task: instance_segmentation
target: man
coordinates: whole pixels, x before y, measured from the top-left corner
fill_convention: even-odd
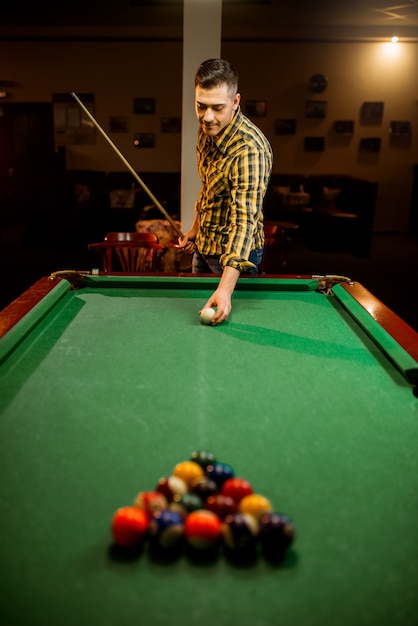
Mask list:
[[[257,273],[262,257],[264,241],[262,206],[272,168],[272,149],[265,136],[240,110],[240,95],[238,91],[238,74],[229,62],[221,59],[209,59],[199,66],[195,79],[195,107],[199,125],[197,153],[199,173],[202,181],[202,186],[195,208],[195,216],[192,226],[178,242],[183,251],[193,254],[192,273],[209,273],[222,274],[217,288],[204,307],[217,307],[211,324],[219,324],[227,318],[231,310],[231,298],[241,272]]]

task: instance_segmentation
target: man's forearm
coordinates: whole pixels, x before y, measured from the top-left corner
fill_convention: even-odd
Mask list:
[[[222,275],[221,279],[218,286],[218,290],[222,290],[231,297],[234,290],[240,274],[239,270],[236,269],[230,266],[225,266]]]

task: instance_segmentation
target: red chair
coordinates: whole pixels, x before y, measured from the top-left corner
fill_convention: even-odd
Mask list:
[[[133,241],[135,242],[140,241],[144,241],[152,243],[159,243],[159,239],[156,233],[150,232],[138,232],[109,232],[104,239],[106,241]]]
[[[116,272],[131,273],[154,272],[160,271],[160,262],[161,254],[164,248],[159,242],[155,233],[121,232],[109,232],[103,242],[93,243],[88,245],[88,249],[99,253],[101,257],[104,273]]]

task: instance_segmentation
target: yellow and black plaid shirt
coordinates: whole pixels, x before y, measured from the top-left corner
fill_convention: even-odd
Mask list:
[[[210,138],[199,128],[197,151],[199,173],[202,181],[202,188],[195,206],[198,216],[199,227],[196,239],[197,249],[204,255],[219,255],[222,267],[231,266],[242,272],[254,265],[248,261],[251,250],[261,249],[264,244],[264,237],[262,207],[272,168],[272,148],[263,133],[239,110],[220,138]]]

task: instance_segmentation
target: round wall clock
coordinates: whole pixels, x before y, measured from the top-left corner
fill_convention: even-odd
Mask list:
[[[322,74],[315,74],[310,77],[309,81],[309,85],[310,89],[313,93],[320,93],[324,91],[326,89],[327,85],[327,78]]]

